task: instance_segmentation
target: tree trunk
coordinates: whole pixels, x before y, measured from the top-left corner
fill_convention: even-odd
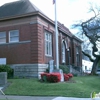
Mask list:
[[[96,74],[97,66],[100,59],[99,58],[98,56],[94,61],[93,64],[91,74],[94,75]]]

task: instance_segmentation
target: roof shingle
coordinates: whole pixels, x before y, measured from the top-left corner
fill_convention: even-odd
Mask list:
[[[13,16],[27,14],[33,12],[40,11],[41,12],[35,5],[31,4],[29,0],[20,0],[18,1],[9,3],[3,4],[5,5],[0,6],[0,18],[12,17]]]

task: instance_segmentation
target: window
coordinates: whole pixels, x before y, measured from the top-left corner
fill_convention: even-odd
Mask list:
[[[6,43],[6,32],[0,32],[0,45],[2,43]]]
[[[62,46],[62,63],[65,63],[65,45],[63,41]]]
[[[76,59],[77,67],[79,64],[79,49],[80,48],[76,47]]]
[[[71,48],[69,46],[69,56],[71,59]]]
[[[85,72],[87,70],[87,66],[85,66]]]
[[[13,30],[9,32],[9,42],[19,42],[19,31],[17,30]]]
[[[45,55],[48,56],[52,56],[52,37],[51,33],[46,31],[45,34]]]

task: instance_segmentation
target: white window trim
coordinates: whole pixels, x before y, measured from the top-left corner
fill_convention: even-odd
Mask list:
[[[0,32],[0,34],[1,34],[5,33],[5,36],[4,37],[0,37],[0,39],[4,39],[5,37],[5,42],[0,42],[0,44],[6,43],[6,33],[4,30],[4,32]]]
[[[50,32],[46,31],[45,34],[45,55],[51,57],[52,57],[52,38],[52,34]],[[47,52],[46,45],[47,41],[49,46],[50,44],[50,48],[48,50],[48,55]],[[50,38],[51,40],[47,39],[46,38],[46,34],[50,35]]]
[[[62,44],[62,63],[65,63],[65,45],[63,41]]]
[[[19,40],[18,38],[18,41],[12,41],[10,40],[11,36],[10,38],[10,32],[14,31],[18,31],[18,35],[15,35],[19,38],[19,30],[12,30],[10,31],[9,32],[9,43],[15,42],[19,42]]]

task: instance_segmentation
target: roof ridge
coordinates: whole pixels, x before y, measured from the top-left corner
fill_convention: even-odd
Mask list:
[[[45,14],[37,7],[29,0],[28,0],[29,2],[33,9],[35,9],[37,11],[42,12],[40,13]],[[27,0],[26,0],[26,1],[27,1]]]
[[[34,9],[34,7],[31,2],[30,0],[19,0],[21,1],[25,1],[30,4],[33,9]],[[36,9],[35,8],[35,10],[36,10]]]
[[[36,9],[37,7],[33,4],[31,4],[33,3],[29,1],[31,0],[28,0],[29,2],[33,9],[38,10]],[[27,0],[26,0],[26,1],[27,1]]]

